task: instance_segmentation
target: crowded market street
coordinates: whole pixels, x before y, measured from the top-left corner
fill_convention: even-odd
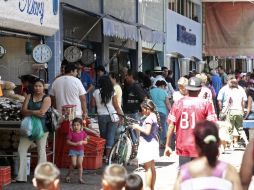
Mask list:
[[[157,180],[155,186],[155,190],[169,190],[173,189],[178,170],[178,157],[175,153],[169,158],[162,157],[156,162]],[[101,179],[101,175],[103,171],[104,167],[102,169],[96,170],[88,170],[84,171],[84,178],[87,182],[83,185],[77,184],[76,182],[71,184],[64,183],[64,175],[67,171],[65,169],[61,169],[62,176],[61,185],[61,189],[64,190],[72,189],[79,190],[89,189],[90,190],[97,190],[101,188],[101,184],[100,183]],[[243,149],[232,151],[226,151],[226,153],[220,155],[220,159],[231,164],[239,171],[243,153]],[[5,187],[4,190],[9,190],[32,189],[36,189],[32,185],[31,180],[29,183],[25,183],[13,184]],[[127,166],[128,171],[130,172],[135,170],[135,166]],[[144,177],[144,172],[142,169],[139,171],[135,171],[143,177]],[[254,188],[254,178],[249,188],[251,190]]]

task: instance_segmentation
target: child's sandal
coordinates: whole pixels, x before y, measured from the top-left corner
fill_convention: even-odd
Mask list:
[[[79,179],[79,183],[81,184],[85,184],[85,181],[83,179]]]
[[[65,179],[66,184],[67,183],[70,183],[71,181],[71,179],[68,175]]]

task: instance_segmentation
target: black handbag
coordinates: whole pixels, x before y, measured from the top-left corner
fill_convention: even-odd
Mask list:
[[[46,113],[45,116],[45,125],[49,131],[50,132],[52,133],[56,131],[59,127],[60,114],[57,111],[57,110],[52,107],[50,107]]]

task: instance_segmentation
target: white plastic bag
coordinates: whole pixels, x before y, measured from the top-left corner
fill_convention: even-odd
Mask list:
[[[22,123],[21,121],[20,133],[22,136],[26,136],[27,137],[31,136],[33,127],[32,126],[32,120],[30,116],[25,116],[27,117],[23,118]]]

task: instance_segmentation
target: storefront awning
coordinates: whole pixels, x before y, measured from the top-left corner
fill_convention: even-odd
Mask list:
[[[162,32],[161,32],[154,30],[151,29],[146,27],[140,27],[140,32],[141,38],[142,40],[147,42],[150,43],[156,43],[161,44],[165,43],[165,34]]]
[[[112,18],[105,18],[107,17],[103,18],[103,33],[105,36],[109,36],[116,37],[122,39],[127,39],[131,40],[138,41],[138,34],[137,27],[133,25],[118,21],[119,20],[115,20]]]

